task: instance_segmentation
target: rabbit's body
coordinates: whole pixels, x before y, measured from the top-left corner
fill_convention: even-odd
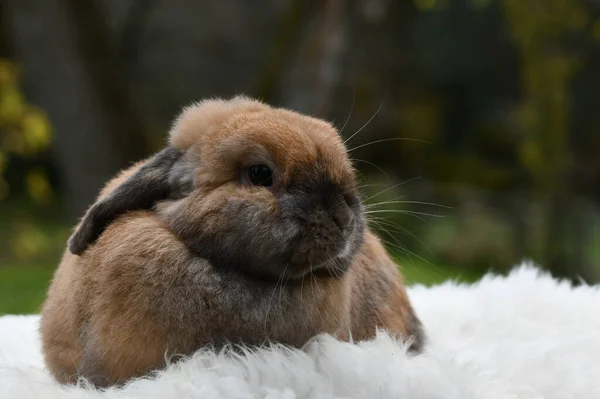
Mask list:
[[[373,336],[377,328],[386,328],[400,338],[410,338],[418,350],[423,336],[418,318],[414,314],[395,264],[365,225],[360,202],[350,197],[340,204],[337,197],[354,195],[353,172],[337,134],[318,146],[283,132],[284,142],[266,143],[264,147],[282,145],[287,150],[272,148],[276,165],[299,163],[306,170],[295,170],[293,181],[282,179],[280,190],[273,172],[273,186],[243,187],[235,179],[227,178],[226,150],[238,151],[253,145],[246,142],[207,151],[206,147],[229,140],[225,132],[253,125],[247,107],[263,113],[263,122],[252,130],[283,129],[278,119],[269,119],[274,110],[257,102],[240,99],[219,103],[221,112],[200,112],[179,120],[170,139],[175,150],[168,150],[125,171],[107,185],[69,243],[73,253],[67,250],[57,271],[42,312],[41,328],[46,364],[60,382],[72,382],[81,375],[100,385],[114,384],[163,366],[170,355],[187,355],[202,347],[236,343],[258,346],[269,341],[300,347],[318,333],[330,333],[342,339],[362,340]],[[291,118],[283,128],[332,129],[322,122],[281,110],[284,118]],[[213,123],[219,126],[202,149],[189,126],[205,132]],[[317,195],[299,188],[311,184]],[[216,177],[210,165],[224,172]],[[342,165],[329,165],[330,157]],[[328,193],[323,201],[318,190]],[[210,157],[222,150],[221,157]],[[320,207],[315,217],[313,206]]]

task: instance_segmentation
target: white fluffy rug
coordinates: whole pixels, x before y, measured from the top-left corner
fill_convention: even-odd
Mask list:
[[[417,286],[410,288],[411,297],[429,335],[429,344],[424,354],[416,357],[407,356],[404,349],[384,334],[372,341],[355,345],[338,342],[327,336],[319,337],[302,351],[292,351],[281,348],[261,351],[244,357],[203,352],[160,373],[155,380],[136,380],[123,388],[100,392],[81,386],[62,387],[54,383],[44,368],[37,334],[38,316],[8,316],[0,318],[0,398],[22,399],[35,398],[276,398],[527,398],[585,398],[600,399],[600,286],[572,288],[569,284],[557,282],[528,265],[523,265],[506,278],[489,276],[472,286],[447,283],[431,288]]]

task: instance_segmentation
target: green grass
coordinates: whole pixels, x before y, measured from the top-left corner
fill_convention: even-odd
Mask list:
[[[65,221],[59,205],[37,206],[25,198],[16,198],[12,200],[0,202],[0,314],[20,314],[37,313],[46,295],[48,285],[54,270],[58,263],[71,229],[70,225]]]
[[[477,281],[483,274],[475,272],[460,272],[455,268],[443,265],[435,265],[422,261],[418,261],[404,262],[398,259],[397,263],[401,265],[400,269],[404,277],[405,285],[422,284],[428,286],[436,285],[448,280],[453,280],[468,283]]]
[[[41,305],[45,297],[48,285],[53,273],[54,267],[39,267],[10,265],[0,267],[0,315],[5,314],[21,314],[38,313]]]

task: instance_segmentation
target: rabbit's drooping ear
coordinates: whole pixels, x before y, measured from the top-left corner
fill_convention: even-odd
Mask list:
[[[112,221],[125,212],[152,208],[156,202],[171,197],[173,189],[178,193],[182,192],[183,177],[174,175],[173,170],[178,175],[182,168],[174,168],[175,163],[181,158],[181,151],[171,147],[167,147],[152,157],[136,172],[106,197],[97,202],[88,210],[76,232],[69,238],[68,247],[73,254],[80,255],[97,239]]]

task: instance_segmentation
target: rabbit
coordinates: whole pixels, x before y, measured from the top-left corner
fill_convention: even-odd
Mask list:
[[[401,274],[377,237],[369,230],[357,188],[355,172],[339,134],[330,123],[242,96],[229,99],[208,99],[185,108],[172,125],[167,146],[160,152],[120,173],[102,189],[97,199],[74,229],[43,304],[40,328],[45,362],[52,375],[61,383],[74,383],[82,376],[98,387],[114,386],[165,367],[167,360],[177,355],[189,355],[202,348],[221,348],[228,343],[253,347],[275,342],[299,348],[317,334],[326,333],[348,342],[373,338],[377,329],[385,329],[418,353],[425,342],[425,332],[407,296]]]

